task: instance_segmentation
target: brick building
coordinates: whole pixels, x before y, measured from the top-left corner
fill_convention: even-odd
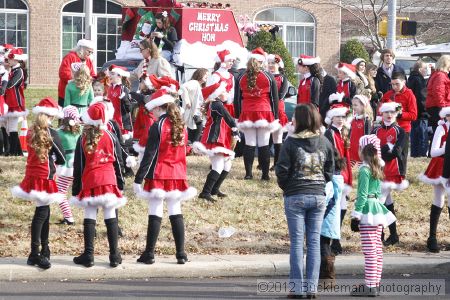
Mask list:
[[[58,79],[58,69],[60,60],[76,43],[84,35],[84,25],[83,0],[0,0],[0,43],[11,43],[23,48],[29,55],[28,65],[30,72],[29,77],[30,85],[40,87],[56,87]],[[341,12],[333,6],[328,4],[313,4],[292,0],[279,1],[269,0],[255,0],[249,1],[229,0],[236,18],[242,15],[248,15],[252,21],[262,24],[277,24],[280,28],[279,34],[294,57],[302,53],[313,55],[319,55],[325,68],[330,69],[338,59],[339,53],[341,26]],[[120,44],[121,6],[142,6],[142,0],[93,0],[93,23],[94,33],[93,40],[97,40],[97,49],[96,58],[97,66],[101,66],[106,61],[115,58],[115,50]]]

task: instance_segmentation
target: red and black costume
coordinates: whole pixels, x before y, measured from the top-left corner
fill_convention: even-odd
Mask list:
[[[309,73],[308,73],[304,75],[304,77],[299,84],[297,98],[297,104],[305,104],[312,103],[318,107],[319,107],[320,91],[320,82],[317,77],[313,76]]]
[[[25,83],[23,70],[20,66],[20,64],[15,65],[17,66],[13,66],[9,74],[9,78],[5,93],[5,101],[8,106],[8,110],[7,117],[17,117],[26,116],[28,112],[26,109],[26,106],[24,94],[24,87]]]
[[[285,106],[284,99],[287,93],[288,89],[288,81],[287,77],[283,74],[274,74],[274,78],[276,82],[278,89],[278,96],[279,100],[278,105],[278,110],[279,122],[283,128],[285,126],[289,123],[289,121],[285,112]]]
[[[122,133],[125,139],[129,139],[129,133],[133,132],[133,128],[131,116],[131,103],[128,88],[121,84],[112,84],[108,89],[107,96],[108,100],[113,104],[114,110],[114,114],[113,119],[117,122]]]
[[[344,80],[339,80],[336,87],[336,92],[339,93],[344,93],[343,102],[346,103],[351,106],[351,101],[356,94],[356,86],[352,81],[350,78],[348,78]]]
[[[352,163],[360,163],[361,161],[359,154],[359,141],[362,136],[370,134],[372,129],[371,123],[372,123],[368,116],[364,115],[355,115],[352,120],[350,130],[350,159]]]

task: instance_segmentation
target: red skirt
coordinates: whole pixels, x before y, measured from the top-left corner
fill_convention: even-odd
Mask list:
[[[58,193],[58,189],[55,180],[29,176],[25,176],[25,177],[19,186],[12,187],[12,193],[14,197],[22,198],[26,200],[35,201],[37,205],[43,206],[44,205],[48,205],[54,202],[59,202],[63,200],[63,194]]]
[[[122,192],[118,189],[117,185],[103,185],[88,189],[82,189],[78,195],[71,198],[71,203],[82,207],[91,206],[98,207],[98,206],[111,208],[110,207],[117,208],[123,206],[127,201],[125,197],[123,197]]]
[[[241,123],[247,121],[255,122],[259,121],[264,120],[270,123],[274,121],[274,116],[272,112],[270,111],[244,111],[246,112],[242,112],[239,118],[238,122]]]
[[[143,189],[148,192],[154,189],[160,189],[167,192],[175,190],[184,191],[188,189],[189,187],[186,179],[145,179],[145,181]]]
[[[443,170],[444,158],[441,156],[437,157],[432,158],[424,174],[424,175],[430,179],[439,179],[442,175]]]
[[[278,102],[278,108],[279,122],[283,128],[286,124],[290,123],[289,122],[288,118],[285,112],[285,105],[284,100],[282,100]]]

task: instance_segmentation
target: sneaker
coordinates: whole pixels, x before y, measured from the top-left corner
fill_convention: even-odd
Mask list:
[[[399,239],[398,235],[390,235],[383,243],[384,246],[387,246],[394,245],[399,243]]]
[[[56,224],[61,225],[75,225],[75,222],[74,221],[70,221],[66,218],[65,218],[61,220]]]

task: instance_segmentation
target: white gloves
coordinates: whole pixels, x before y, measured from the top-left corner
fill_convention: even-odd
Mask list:
[[[133,190],[136,195],[139,195],[143,190],[142,186],[140,185],[142,184],[133,183]]]

